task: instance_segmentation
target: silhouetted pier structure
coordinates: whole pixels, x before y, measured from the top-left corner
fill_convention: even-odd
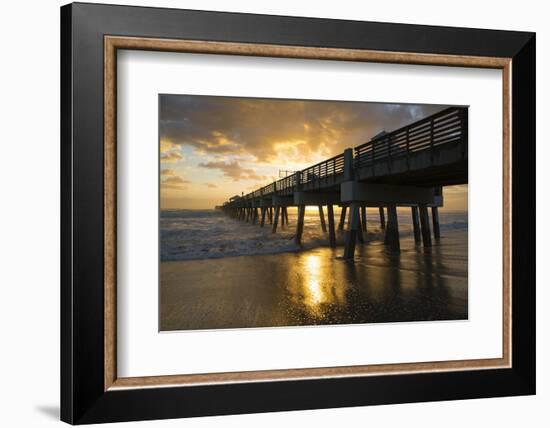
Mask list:
[[[384,243],[395,252],[400,250],[399,231],[397,207],[411,207],[415,242],[431,247],[432,243],[430,225],[429,207],[432,211],[433,236],[437,241],[440,236],[438,207],[443,206],[442,187],[448,185],[467,184],[468,180],[468,123],[467,108],[452,107],[391,132],[379,134],[368,142],[281,179],[240,197],[234,197],[222,205],[223,211],[239,220],[257,223],[263,228],[268,221],[274,234],[280,221],[282,226],[288,225],[288,207],[298,207],[295,240],[297,244],[301,244],[306,206],[318,206],[321,229],[327,232],[327,224],[323,207],[327,206],[328,228],[328,241],[331,247],[336,247],[336,228],[343,230],[348,217],[344,248],[344,258],[353,259],[357,240],[363,243],[367,225],[366,207],[379,208],[380,223],[385,232]],[[334,216],[334,205],[342,207],[340,218],[336,227]]]

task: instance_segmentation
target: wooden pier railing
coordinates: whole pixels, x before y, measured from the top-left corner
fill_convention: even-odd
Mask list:
[[[467,119],[466,108],[452,107],[389,133],[378,136],[354,149],[354,162],[356,168],[367,167],[383,160],[390,160],[401,156],[405,157],[420,151],[431,150],[441,145],[456,142],[467,144]]]
[[[274,191],[276,195],[292,195],[295,189],[297,182],[296,174],[292,174],[279,180],[275,182],[275,187]]]
[[[305,169],[300,172],[300,182],[302,185],[314,182],[319,184],[321,183],[320,179],[324,178],[333,177],[344,172],[344,154],[342,153]]]

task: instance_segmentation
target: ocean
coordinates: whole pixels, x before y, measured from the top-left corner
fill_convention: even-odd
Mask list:
[[[306,209],[303,237],[303,247],[298,247],[293,241],[296,224],[296,208],[289,208],[289,225],[282,228],[280,220],[277,233],[273,234],[266,217],[266,225],[262,229],[258,225],[236,220],[217,210],[162,210],[160,217],[160,235],[161,261],[175,261],[207,259],[253,255],[293,252],[328,246],[327,234],[322,232],[317,207]],[[440,226],[442,233],[452,230],[463,231],[467,236],[468,222],[467,212],[452,212],[440,211]],[[367,241],[377,241],[384,238],[380,226],[378,209],[367,209]],[[398,209],[398,219],[400,236],[405,237],[412,235],[412,221],[410,209]],[[337,245],[343,244],[343,234],[337,233]],[[335,212],[335,221],[337,226],[341,210],[337,208]],[[325,220],[328,221],[325,207]]]

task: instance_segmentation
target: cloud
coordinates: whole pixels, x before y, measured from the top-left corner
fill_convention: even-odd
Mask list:
[[[222,171],[225,176],[231,178],[235,181],[244,180],[261,180],[267,178],[264,176],[258,175],[254,169],[250,168],[244,168],[236,161],[231,161],[227,162],[221,161],[211,161],[209,162],[198,163],[200,167],[211,169],[216,169]]]
[[[192,182],[184,179],[176,174],[174,170],[166,169],[161,170],[161,177],[165,177],[161,179],[161,188],[164,189],[182,190],[186,188],[185,184],[189,184]]]
[[[161,163],[172,163],[177,162],[183,159],[181,152],[181,145],[175,144],[168,140],[161,138],[160,147],[160,155]]]
[[[217,188],[218,186],[212,183],[203,183],[209,188]]]
[[[163,180],[163,183],[172,184],[185,184],[190,183],[190,181],[182,179],[181,177],[177,176],[171,176]]]
[[[160,173],[162,177],[163,176],[176,176],[177,174],[175,170],[173,169],[161,169]]]
[[[173,163],[179,161],[183,159],[183,156],[179,153],[174,151],[174,152],[165,153],[160,155],[161,161],[163,163]]]
[[[256,162],[284,165],[292,161],[306,166],[311,162],[340,153],[347,147],[352,147],[363,143],[382,130],[391,131],[440,110],[446,106],[369,103],[353,102],[261,99],[182,95],[162,95],[160,103],[160,124],[161,140],[166,142],[165,153],[168,160],[168,153],[182,154],[177,148],[184,146],[192,147],[199,155],[212,156],[231,156],[235,158],[248,158]]]

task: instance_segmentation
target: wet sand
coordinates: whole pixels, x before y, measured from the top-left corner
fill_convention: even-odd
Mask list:
[[[161,331],[291,326],[443,320],[463,320],[468,318],[467,253],[467,230],[443,232],[441,241],[428,250],[416,245],[411,236],[401,237],[401,254],[391,254],[379,241],[357,246],[355,262],[347,262],[338,257],[343,253],[343,248],[332,249],[324,247],[302,252],[199,260],[161,262],[160,305],[160,327]]]

